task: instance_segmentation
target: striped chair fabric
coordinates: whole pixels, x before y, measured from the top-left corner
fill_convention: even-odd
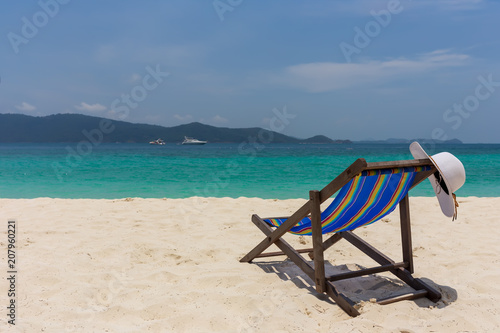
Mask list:
[[[407,194],[413,183],[416,172],[431,170],[430,167],[406,167],[404,168],[396,168],[364,171],[355,177],[341,189],[330,205],[321,213],[322,227],[322,233],[333,233],[351,230],[368,225],[382,218],[392,212],[398,204]],[[310,217],[305,217],[288,232],[298,235],[312,235]],[[265,219],[264,221],[273,227],[278,227],[287,219]]]

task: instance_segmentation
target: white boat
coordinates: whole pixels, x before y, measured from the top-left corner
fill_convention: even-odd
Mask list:
[[[165,145],[165,143],[162,139],[159,139],[149,142],[149,144],[154,145]]]
[[[185,138],[183,142],[181,143],[184,145],[203,145],[207,143],[207,141],[203,141],[189,137],[185,136]]]

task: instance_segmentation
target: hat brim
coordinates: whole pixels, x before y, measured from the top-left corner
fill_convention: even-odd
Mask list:
[[[455,213],[455,203],[451,192],[447,193],[443,190],[435,176],[431,175],[429,179],[433,188],[439,203],[442,211],[445,216],[449,217],[453,217]],[[410,151],[412,155],[415,159],[429,159],[437,169],[444,181],[448,189],[451,189],[450,184],[445,177],[441,171],[439,167],[432,158],[432,157],[428,155],[418,142],[413,142],[410,146]]]

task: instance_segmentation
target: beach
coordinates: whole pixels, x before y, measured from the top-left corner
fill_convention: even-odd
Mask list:
[[[402,288],[391,275],[381,274],[354,279],[339,284],[340,290],[360,301],[360,316],[352,319],[332,301],[316,293],[310,280],[285,257],[262,258],[250,263],[240,263],[239,259],[263,239],[265,235],[249,220],[252,214],[263,216],[283,216],[292,213],[304,203],[305,199],[213,198],[192,197],[184,199],[148,199],[132,198],[112,200],[76,199],[0,199],[0,261],[1,332],[327,332],[494,332],[500,328],[500,241],[500,231],[496,226],[500,212],[500,198],[459,197],[458,219],[453,221],[442,214],[435,197],[410,197],[415,275],[440,291],[444,297],[437,304],[424,299],[381,305],[371,303],[370,299],[401,292]],[[399,224],[399,214],[397,210],[381,221],[355,231],[396,261],[401,259]],[[352,269],[374,266],[374,262],[343,240],[325,253],[328,269]],[[8,221],[15,221],[15,274],[8,273]],[[286,235],[286,240],[296,247],[311,246],[311,238]],[[15,302],[15,325],[8,324],[8,307],[13,298]],[[11,275],[15,275],[15,298],[8,296]]]

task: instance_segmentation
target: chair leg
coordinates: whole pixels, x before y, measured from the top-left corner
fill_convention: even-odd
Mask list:
[[[394,264],[394,261],[379,251],[361,238],[350,231],[346,231],[340,233],[345,240],[346,240],[363,252],[381,265]],[[441,298],[441,294],[436,290],[419,279],[413,277],[409,270],[401,268],[396,268],[389,271],[392,273],[404,282],[416,290],[424,289],[429,293],[425,296],[434,302],[437,302]]]
[[[336,233],[331,236],[331,237],[324,241],[322,246],[323,248],[323,252],[325,251],[332,246],[342,239],[342,235]],[[312,259],[313,261],[314,257],[314,252],[309,252],[308,254],[311,260]]]
[[[322,293],[326,291],[325,279],[325,275],[324,254],[323,250],[322,227],[321,222],[320,199],[320,195],[319,191],[310,191],[311,217],[312,238],[313,244],[314,263],[315,277],[315,283],[317,292]]]
[[[410,273],[414,273],[413,256],[412,250],[411,227],[410,218],[409,199],[407,194],[399,203],[400,213],[401,234],[402,248],[403,261],[408,263],[407,269]]]
[[[310,207],[309,201],[307,202],[280,226],[270,233],[269,233],[267,237],[256,246],[239,261],[241,262],[250,262],[269,247],[274,243],[280,238],[296,224],[310,213],[309,209]]]
[[[315,281],[315,270],[290,244],[280,237],[274,244],[284,252],[290,260],[294,262],[311,280]],[[326,281],[325,284],[325,293],[329,296],[348,314],[353,317],[357,316],[360,314],[354,307],[355,303],[345,295],[337,290],[333,283]],[[253,215],[252,220],[257,227],[266,235],[268,236],[273,232],[272,228],[257,215]]]

